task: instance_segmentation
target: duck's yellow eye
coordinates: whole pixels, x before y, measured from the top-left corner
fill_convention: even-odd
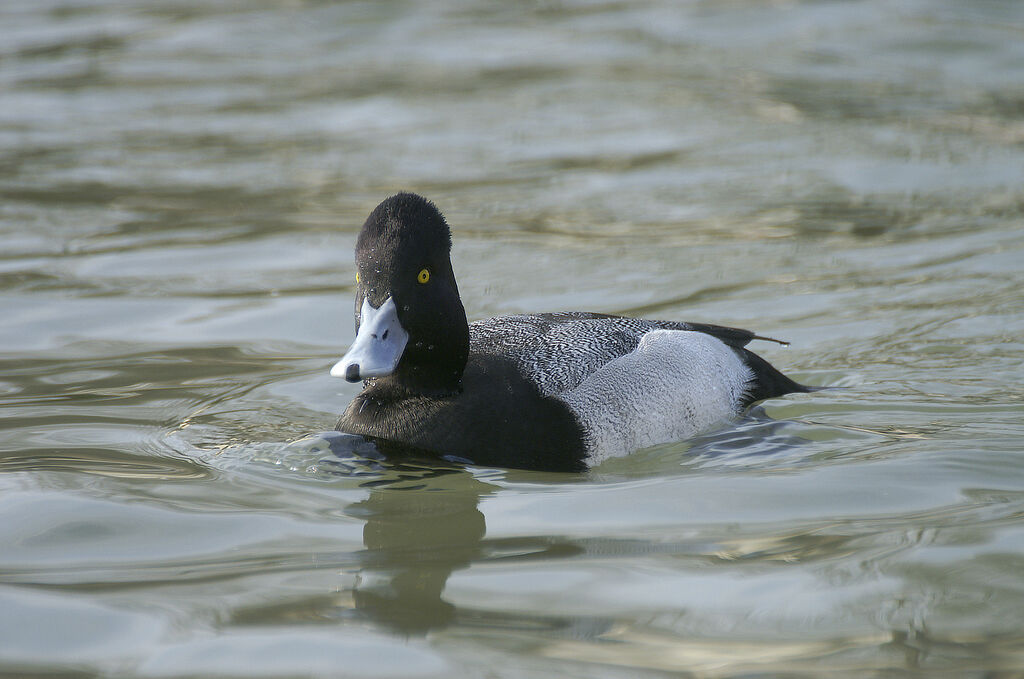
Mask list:
[[[355,274],[355,282],[358,284],[360,281],[360,279],[358,271]]]
[[[428,282],[430,278],[430,273],[428,269],[424,268],[419,273],[417,279],[419,283],[424,284]]]

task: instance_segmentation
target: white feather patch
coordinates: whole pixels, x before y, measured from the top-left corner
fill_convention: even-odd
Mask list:
[[[578,417],[588,435],[588,464],[594,465],[610,457],[625,455],[649,446],[686,439],[736,414],[745,391],[754,374],[727,345],[705,333],[675,330],[653,330],[644,334],[634,350],[607,363],[573,388],[558,395]]]

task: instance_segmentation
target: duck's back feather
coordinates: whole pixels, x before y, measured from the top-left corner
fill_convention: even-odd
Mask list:
[[[561,394],[574,389],[603,366],[634,351],[644,335],[653,330],[693,331],[712,336],[732,348],[753,373],[752,382],[740,405],[745,406],[757,401],[787,393],[809,391],[806,387],[787,378],[765,361],[744,347],[754,339],[779,342],[743,329],[708,324],[641,319],[587,312],[563,312],[555,313],[506,315],[475,322],[469,325],[471,353],[500,355],[514,362],[526,379],[536,384],[539,391],[546,396]]]

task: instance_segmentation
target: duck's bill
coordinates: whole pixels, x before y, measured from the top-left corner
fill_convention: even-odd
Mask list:
[[[364,298],[360,314],[360,326],[354,342],[343,358],[331,368],[330,375],[337,377],[342,377],[351,382],[389,375],[395,371],[408,341],[408,334],[401,325],[393,298],[389,297],[379,308],[375,308]]]

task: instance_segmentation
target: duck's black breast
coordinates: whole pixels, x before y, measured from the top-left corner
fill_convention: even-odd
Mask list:
[[[526,378],[515,361],[494,353],[471,353],[466,366],[460,392],[448,395],[411,395],[393,387],[385,380],[377,380],[365,388],[353,401],[339,419],[337,429],[375,439],[384,449],[457,456],[481,465],[561,471],[581,471],[585,469],[585,435],[577,418],[563,401],[541,394],[535,382]]]

